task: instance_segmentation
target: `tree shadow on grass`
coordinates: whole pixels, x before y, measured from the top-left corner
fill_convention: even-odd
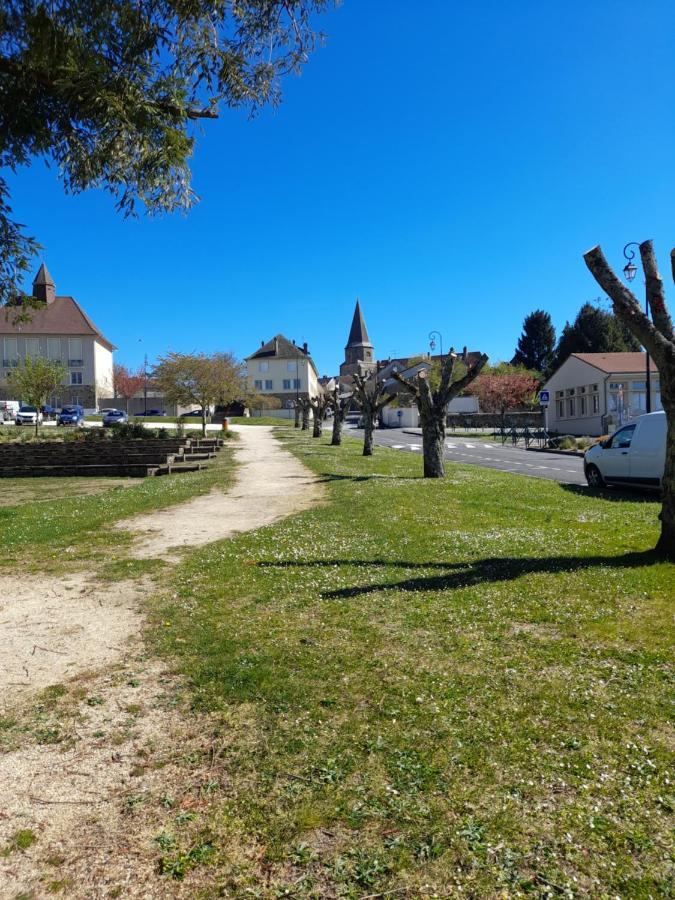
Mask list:
[[[560,488],[570,493],[587,498],[600,499],[613,502],[651,503],[660,502],[660,495],[658,491],[648,492],[637,488],[633,490],[628,488],[594,489],[586,485],[581,485],[566,483],[560,483]]]
[[[373,473],[368,475],[348,475],[332,473],[322,473],[318,480],[325,483],[342,481],[357,482],[364,482],[373,480],[378,481],[395,481],[420,480],[422,476],[393,475]]]
[[[608,568],[638,568],[667,561],[654,550],[617,555],[536,557],[492,557],[471,561],[453,563],[396,561],[384,560],[350,560],[338,559],[306,561],[262,562],[258,566],[272,568],[324,568],[330,568],[341,565],[369,568],[434,569],[444,570],[439,574],[405,578],[393,581],[358,585],[322,592],[321,597],[325,599],[348,599],[382,591],[399,591],[426,592],[449,591],[484,584],[512,581],[524,575],[572,573],[591,569]]]

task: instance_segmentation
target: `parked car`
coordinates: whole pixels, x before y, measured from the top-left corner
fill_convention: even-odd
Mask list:
[[[666,418],[664,410],[640,416],[633,422],[619,429],[605,441],[597,443],[587,450],[584,459],[584,471],[589,486],[596,488],[614,484],[655,489],[660,488],[665,465],[666,437]]]
[[[102,421],[103,426],[106,427],[114,426],[128,422],[128,417],[127,413],[121,410],[111,409],[104,414]]]
[[[46,404],[41,407],[41,411],[43,415],[44,419],[51,420],[55,419],[57,415],[57,409],[50,405]]]
[[[97,414],[103,416],[108,413],[111,412],[115,412],[117,408],[102,408],[98,410]]]
[[[137,413],[134,413],[135,417],[145,417],[143,416],[161,417],[166,416],[166,412],[158,409],[149,409],[149,410]]]
[[[18,401],[12,400],[2,400],[0,403],[0,422],[5,421],[15,421],[20,405]]]
[[[67,405],[62,408],[57,419],[57,426],[67,426],[82,427],[84,424],[84,409],[78,405]]]
[[[197,410],[193,410],[182,414],[179,418],[189,418],[196,417],[201,419],[203,414],[201,409]],[[207,411],[207,418],[209,417],[209,413]]]
[[[43,415],[35,406],[21,405],[16,415],[15,420],[15,425],[32,425],[41,424],[43,420]]]

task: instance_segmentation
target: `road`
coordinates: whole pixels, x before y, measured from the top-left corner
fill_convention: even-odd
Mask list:
[[[553,453],[528,451],[481,439],[455,438],[450,433],[446,437],[445,458],[452,461],[563,483],[585,485],[586,481],[583,472],[583,458],[574,456],[565,456]],[[375,433],[375,443],[399,450],[422,454],[422,436],[403,429],[377,429]],[[348,426],[346,432],[353,436],[362,436],[362,430]]]

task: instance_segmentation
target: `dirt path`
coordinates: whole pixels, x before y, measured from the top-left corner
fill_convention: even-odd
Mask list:
[[[76,573],[58,581],[48,576],[3,580],[0,598],[0,747],[0,897],[43,897],[57,893],[73,898],[188,898],[196,895],[209,872],[199,865],[179,882],[158,874],[158,833],[173,832],[181,848],[200,841],[202,817],[225,789],[226,775],[220,776],[215,762],[221,749],[209,745],[209,721],[183,710],[181,686],[160,661],[148,658],[141,639],[142,618],[138,596],[152,588],[145,580],[100,584],[90,575]],[[320,502],[323,490],[312,474],[275,440],[269,427],[242,427],[236,451],[238,467],[235,485],[226,493],[216,491],[179,506],[121,523],[141,535],[133,555],[180,558],[180,548],[199,545],[257,528]],[[169,865],[181,860],[178,846],[162,852]],[[50,687],[31,707],[29,694]]]
[[[238,532],[250,531],[310,507],[320,501],[323,491],[314,476],[289,452],[281,447],[273,435],[273,428],[264,426],[234,426],[239,438],[234,452],[238,465],[235,485],[227,493],[217,490],[176,507],[155,512],[118,523],[117,527],[137,532],[142,536],[130,553],[137,558],[158,557],[176,559],[181,548],[198,546],[226,538]]]

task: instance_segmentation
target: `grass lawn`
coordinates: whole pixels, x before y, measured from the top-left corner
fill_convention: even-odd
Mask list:
[[[270,416],[256,416],[248,417],[238,416],[228,417],[229,424],[248,425],[261,425],[294,426],[294,419],[283,419]]]
[[[52,572],[115,555],[122,555],[133,538],[123,531],[115,532],[113,541],[107,526],[124,518],[179,503],[219,486],[227,490],[233,473],[231,454],[225,445],[206,468],[198,472],[140,479],[68,478],[0,478],[0,490],[3,498],[0,504],[0,573],[17,569],[48,570]]]
[[[219,799],[195,824],[209,845],[211,896],[250,897],[672,897],[672,713],[672,608],[675,568],[649,554],[657,535],[656,502],[596,496],[548,482],[449,463],[445,481],[422,480],[420,458],[380,448],[367,460],[353,439],[336,449],[291,428],[277,434],[326,483],[327,504],[251,534],[212,545],[193,555],[152,605],[155,644],[184,673],[194,708],[211,714],[203,753],[226,770],[211,792]]]

